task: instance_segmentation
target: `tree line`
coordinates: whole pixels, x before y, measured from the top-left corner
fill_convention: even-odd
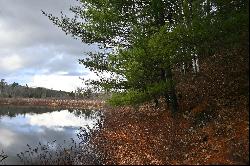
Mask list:
[[[26,83],[26,86],[23,86],[18,83],[14,82],[12,84],[8,84],[5,80],[6,79],[1,79],[0,84],[0,98],[26,98],[51,98],[70,99],[88,99],[93,98],[98,96],[98,94],[94,93],[91,89],[87,88],[82,88],[78,87],[75,91],[69,92],[54,90],[41,87],[35,87],[37,88],[29,87]]]
[[[89,52],[87,58],[80,59],[79,63],[84,65],[92,71],[96,72],[100,76],[100,80],[87,80],[86,84],[112,92],[112,96],[109,102],[114,105],[123,105],[139,103],[153,100],[157,105],[159,97],[163,97],[170,106],[173,112],[178,112],[178,98],[175,87],[176,85],[172,70],[177,66],[183,73],[187,72],[186,68],[191,64],[194,75],[200,71],[199,67],[198,60],[207,57],[220,53],[225,54],[230,58],[230,53],[242,49],[249,48],[249,0],[80,0],[78,6],[73,6],[69,9],[74,15],[74,17],[70,17],[62,13],[61,17],[54,16],[43,11],[43,14],[47,16],[53,23],[59,27],[67,34],[69,34],[85,43],[91,44],[96,43],[99,45],[99,51],[95,52]],[[111,77],[103,77],[104,73],[109,73]]]

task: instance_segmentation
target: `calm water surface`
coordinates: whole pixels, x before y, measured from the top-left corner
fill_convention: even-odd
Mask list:
[[[38,145],[38,143],[45,144],[52,142],[56,140],[55,144],[60,144],[64,145],[69,144],[71,138],[77,141],[77,133],[79,132],[79,128],[89,126],[88,129],[93,129],[100,120],[101,115],[101,111],[89,110],[78,110],[74,109],[68,110],[54,110],[46,108],[24,107],[14,107],[0,106],[0,154],[3,149],[8,158],[3,161],[5,162],[0,164],[23,164],[17,156],[18,153],[23,152],[27,149],[27,144],[33,147]]]

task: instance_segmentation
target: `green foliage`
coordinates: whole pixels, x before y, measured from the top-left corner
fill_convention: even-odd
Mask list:
[[[134,105],[149,101],[150,101],[164,95],[165,90],[168,89],[169,84],[165,82],[161,81],[163,82],[155,83],[151,84],[146,87],[146,90],[142,91],[134,90],[130,90],[126,92],[120,93],[114,93],[110,99],[108,100],[108,104],[113,105],[111,106],[128,105]]]
[[[17,87],[19,84],[15,82],[10,86],[13,88]]]
[[[108,104],[112,105],[113,106],[131,105],[134,105],[145,101],[149,98],[148,97],[145,93],[141,92],[135,91],[130,90],[130,91],[122,93],[114,93],[110,99],[108,100]]]
[[[95,53],[89,53],[89,57],[78,61],[100,76],[106,72],[112,75],[108,78],[101,77],[100,80],[90,80],[87,82],[93,86],[101,88],[109,92],[116,92],[110,100],[112,105],[123,104],[140,103],[161,96],[169,97],[175,106],[176,105],[175,88],[172,72],[173,65],[185,62],[192,62],[193,56],[210,56],[223,50],[230,52],[234,49],[248,47],[249,34],[248,30],[249,26],[249,2],[246,0],[196,0],[192,1],[184,0],[108,0],[81,0],[78,6],[69,8],[75,15],[74,19],[63,15],[59,18],[45,12],[42,13],[68,34],[89,44],[98,43],[100,48],[99,52]]]

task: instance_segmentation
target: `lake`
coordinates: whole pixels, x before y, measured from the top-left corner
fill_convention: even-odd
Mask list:
[[[51,109],[43,107],[24,107],[4,106],[0,106],[0,155],[2,150],[8,156],[1,164],[23,164],[29,160],[37,161],[44,160],[40,162],[45,162],[45,157],[41,153],[47,153],[46,158],[50,157],[55,158],[55,156],[62,155],[61,151],[68,152],[66,149],[80,147],[79,144],[87,141],[87,137],[84,137],[83,134],[88,135],[92,130],[96,130],[101,122],[102,112],[98,110],[61,109]],[[81,138],[79,140],[79,134],[81,134]],[[79,128],[83,128],[80,131]]]

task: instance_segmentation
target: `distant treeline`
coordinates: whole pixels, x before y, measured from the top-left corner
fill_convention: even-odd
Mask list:
[[[17,97],[24,98],[52,98],[71,99],[92,99],[97,97],[101,95],[93,92],[91,89],[77,88],[75,91],[69,92],[55,90],[39,87],[35,87],[37,88],[29,87],[26,83],[26,86],[23,86],[15,82],[11,84],[9,84],[4,80],[6,79],[1,79],[0,84],[0,97],[5,98],[19,98]]]

